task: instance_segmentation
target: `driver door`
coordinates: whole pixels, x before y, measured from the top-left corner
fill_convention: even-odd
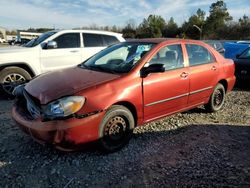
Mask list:
[[[42,72],[52,71],[54,70],[71,67],[81,63],[81,56],[82,52],[80,38],[80,33],[68,33],[60,35],[53,40],[57,43],[57,47],[53,49],[42,49],[40,55],[40,59]]]
[[[175,44],[162,47],[145,66],[149,66],[151,64],[164,64],[165,72],[161,73],[150,73],[147,77],[143,78],[144,112],[144,119],[146,122],[175,112],[181,110],[187,106],[189,87],[189,83],[188,68],[184,66],[183,52],[181,44]]]

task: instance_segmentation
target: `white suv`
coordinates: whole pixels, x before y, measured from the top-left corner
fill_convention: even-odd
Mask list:
[[[0,48],[0,82],[5,92],[11,94],[15,86],[28,80],[35,76],[45,72],[75,66],[92,56],[106,47],[115,43],[121,42],[125,41],[121,34],[112,32],[88,30],[62,30],[60,31],[53,31],[47,32],[35,39],[20,47],[14,47]]]

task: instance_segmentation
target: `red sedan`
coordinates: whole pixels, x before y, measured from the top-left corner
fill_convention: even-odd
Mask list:
[[[225,59],[211,47],[202,42],[189,40],[143,39],[135,40],[114,45],[100,52],[77,67],[57,71],[41,75],[25,85],[17,87],[14,92],[17,98],[12,110],[13,118],[22,129],[38,142],[53,144],[56,148],[65,150],[72,149],[81,144],[98,140],[103,149],[110,152],[121,148],[128,142],[135,127],[168,115],[204,105],[207,110],[213,112],[220,110],[224,106],[225,94],[233,88],[235,81],[233,60]]]

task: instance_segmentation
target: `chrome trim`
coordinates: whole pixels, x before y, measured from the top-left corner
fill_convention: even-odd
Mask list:
[[[146,107],[161,103],[166,102],[172,100],[174,100],[178,98],[184,97],[186,96],[195,94],[203,91],[208,90],[214,88],[212,86],[205,88],[201,89],[188,93],[187,93],[173,97],[157,101],[147,104],[144,106]]]
[[[147,107],[147,106],[151,106],[156,104],[165,102],[179,98],[186,96],[190,95],[188,94],[190,93],[187,93],[177,96],[169,98],[154,102],[144,105]]]
[[[194,91],[189,93],[189,95],[195,94],[203,91],[208,90],[214,88],[211,86],[206,88],[205,88]]]

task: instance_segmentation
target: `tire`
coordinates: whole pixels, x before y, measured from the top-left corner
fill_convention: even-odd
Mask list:
[[[223,85],[219,83],[218,83],[214,89],[214,90],[211,96],[210,95],[210,99],[209,102],[205,105],[205,109],[209,112],[216,112],[222,109],[225,101],[225,89]]]
[[[8,95],[12,96],[12,93],[15,87],[28,81],[32,78],[30,74],[25,70],[19,67],[7,67],[0,71],[0,83],[2,86],[3,91]]]
[[[119,105],[114,105],[107,111],[100,126],[99,134],[100,136],[99,144],[101,147],[102,151],[109,153],[119,150],[127,144],[132,136],[134,127],[135,127],[135,123],[134,118],[132,114],[126,107]]]

